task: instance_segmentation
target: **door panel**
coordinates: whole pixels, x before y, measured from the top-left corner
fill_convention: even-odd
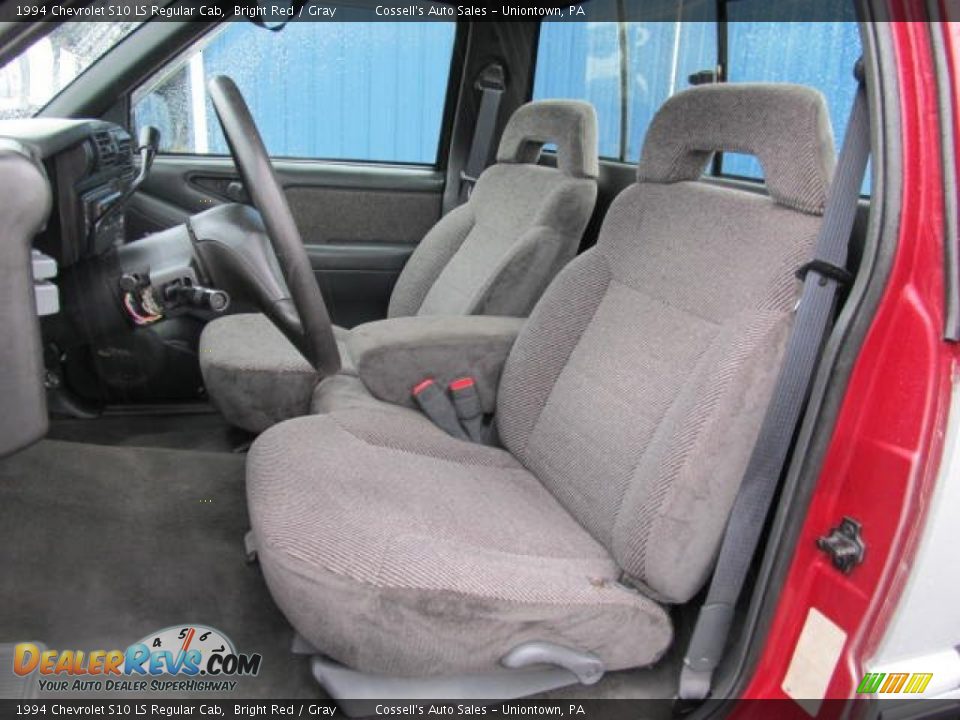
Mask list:
[[[398,276],[414,248],[413,244],[377,243],[353,243],[338,243],[306,244],[307,253],[321,288],[331,316],[337,324],[347,327],[385,317],[391,292]]]
[[[324,188],[321,192],[314,186],[286,187],[286,194],[305,243],[380,243],[384,242],[417,244],[440,216],[441,194],[420,192],[338,189]]]
[[[285,191],[334,322],[347,327],[384,317],[392,288],[410,253],[441,215],[444,174],[431,168],[286,160],[274,160],[274,166]],[[189,216],[222,203],[236,201],[242,190],[231,160],[222,157],[160,156],[155,162],[150,176],[132,203],[127,216],[131,239],[182,223]]]

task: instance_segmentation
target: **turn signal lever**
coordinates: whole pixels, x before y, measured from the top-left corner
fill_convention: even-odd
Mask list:
[[[164,298],[166,302],[184,304],[218,313],[222,313],[228,308],[230,301],[229,294],[222,290],[195,285],[186,285],[177,283],[166,287],[164,291]]]

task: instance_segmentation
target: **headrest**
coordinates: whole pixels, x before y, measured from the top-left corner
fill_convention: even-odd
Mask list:
[[[736,152],[756,156],[761,164],[769,193],[777,203],[811,214],[822,214],[835,162],[832,130],[823,96],[812,88],[783,84],[738,84],[700,86],[677,94],[667,100],[655,116],[647,133],[638,169],[638,179],[642,182],[670,183],[698,179],[714,152]]]
[[[587,102],[568,100],[541,100],[524,104],[513,113],[503,132],[497,154],[497,163],[536,163],[543,145],[550,143],[556,144],[558,153],[558,168],[566,174],[576,177],[596,178],[599,174],[597,120],[593,106]]]

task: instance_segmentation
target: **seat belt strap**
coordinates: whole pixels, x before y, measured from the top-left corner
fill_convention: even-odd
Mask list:
[[[453,437],[463,440],[470,440],[460,423],[454,403],[432,378],[427,378],[415,386],[412,391],[413,398],[424,414],[438,427]]]
[[[482,445],[488,445],[492,443],[494,433],[492,420],[486,423],[483,412],[483,406],[480,401],[480,393],[477,389],[477,382],[472,377],[466,376],[453,381],[450,385],[450,394],[460,422],[472,442]]]
[[[481,173],[486,168],[496,127],[500,104],[505,87],[505,74],[502,64],[492,63],[484,68],[474,85],[481,93],[481,99],[471,144],[467,160],[460,177],[460,199],[463,203],[468,199]]]
[[[842,280],[861,187],[870,150],[869,123],[862,59],[854,69],[858,87],[840,155],[829,191],[813,260],[801,269],[804,279],[802,294],[778,379],[725,529],[716,566],[705,602],[700,610],[684,660],[678,694],[681,700],[703,700],[710,694],[713,673],[723,655],[737,601],[750,566],[798,424],[834,309],[837,291]]]
[[[474,379],[470,376],[457,379],[450,383],[449,389],[457,415],[461,425],[472,442],[481,444],[485,442],[486,432],[480,398]]]

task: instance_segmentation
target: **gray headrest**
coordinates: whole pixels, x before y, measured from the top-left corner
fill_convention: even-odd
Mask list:
[[[698,87],[676,94],[667,101],[655,116],[647,133],[638,169],[638,179],[642,182],[670,183],[698,179],[715,151],[751,154],[759,159],[771,197],[780,204],[811,214],[822,214],[835,162],[832,130],[823,96],[812,88],[783,84],[721,84]]]
[[[556,144],[558,152],[558,167],[562,172],[575,177],[597,178],[599,172],[597,123],[595,110],[591,104],[582,101],[564,100],[542,100],[528,103],[515,110],[503,132],[497,154],[497,163],[536,163],[543,145],[550,143]]]

